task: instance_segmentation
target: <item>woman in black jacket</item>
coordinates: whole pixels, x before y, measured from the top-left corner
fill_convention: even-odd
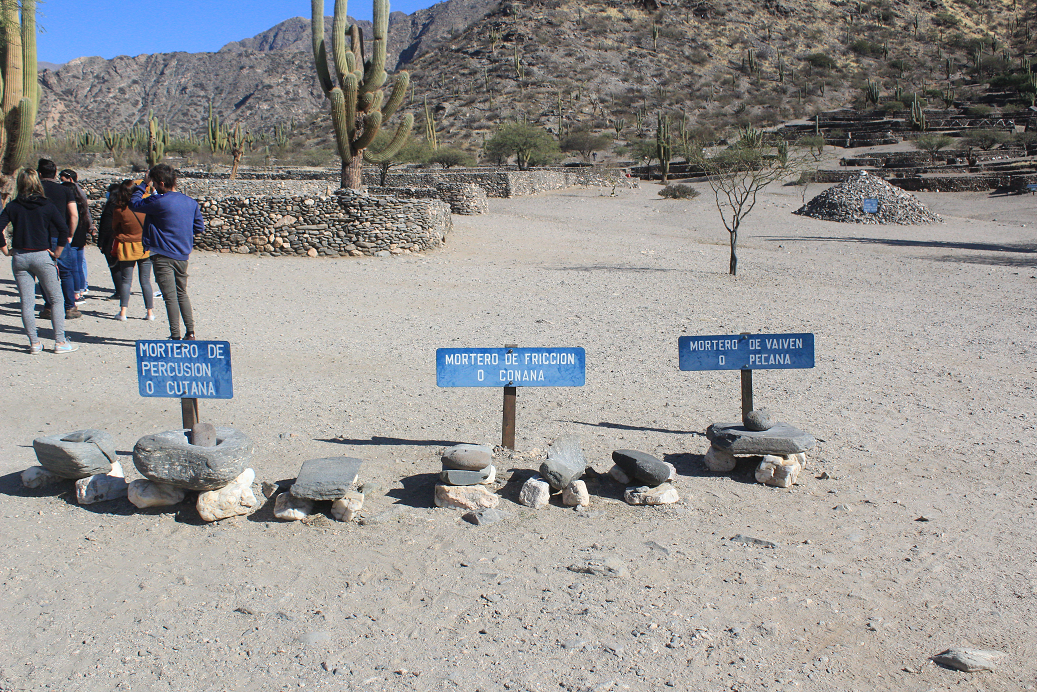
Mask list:
[[[44,195],[39,176],[33,168],[23,168],[17,176],[17,195],[0,213],[0,229],[6,229],[9,223],[13,227],[11,247],[7,246],[6,234],[0,231],[0,253],[12,257],[12,269],[20,296],[23,323],[30,340],[29,354],[38,354],[43,350],[37,334],[35,313],[35,283],[38,279],[45,295],[53,307],[52,314],[55,342],[54,353],[68,353],[78,350],[77,346],[68,341],[64,332],[64,302],[55,260],[62,254],[70,232],[63,215]]]

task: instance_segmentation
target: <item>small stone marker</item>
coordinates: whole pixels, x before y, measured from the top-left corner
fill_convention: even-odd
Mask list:
[[[617,450],[612,453],[612,458],[616,465],[620,466],[627,476],[640,483],[654,487],[666,482],[670,476],[671,470],[665,463],[650,454],[633,450]]]
[[[441,460],[444,469],[452,469],[474,471],[480,471],[492,463],[493,450],[488,445],[461,444],[445,449],[442,455]]]
[[[314,500],[336,500],[344,497],[354,488],[363,460],[349,457],[332,457],[309,460],[304,462],[297,478],[290,490],[291,495],[296,498]]]
[[[562,490],[575,480],[579,479],[586,470],[587,463],[582,451],[579,438],[574,435],[565,435],[552,442],[548,450],[548,458],[540,466],[540,477],[556,490]]]
[[[551,488],[550,484],[538,476],[534,475],[528,479],[523,485],[519,494],[519,503],[534,509],[539,509],[548,505],[550,501]]]

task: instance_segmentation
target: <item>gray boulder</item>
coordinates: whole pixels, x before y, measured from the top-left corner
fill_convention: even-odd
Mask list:
[[[189,430],[173,430],[146,436],[138,440],[133,451],[134,463],[139,472],[151,481],[203,492],[223,488],[240,476],[250,464],[254,453],[254,444],[245,434],[231,428],[216,427],[216,446],[206,447],[192,445],[188,440]]]
[[[304,463],[295,482],[289,492],[294,498],[313,500],[334,500],[341,499],[354,489],[363,460],[349,457],[332,457],[308,460]]]
[[[573,481],[579,479],[586,470],[587,463],[582,451],[579,438],[574,435],[565,435],[555,440],[549,447],[547,460],[542,463],[539,470],[540,476],[556,490],[562,490]]]
[[[65,435],[54,435],[37,438],[33,441],[33,447],[41,466],[60,477],[75,480],[109,472],[117,458],[114,440],[110,434],[100,430],[88,429],[73,432]]]
[[[617,450],[612,453],[612,459],[626,474],[630,478],[651,487],[655,487],[667,481],[670,476],[671,468],[664,462],[649,454],[634,450]]]
[[[491,464],[493,451],[488,445],[460,444],[444,450],[441,458],[443,469],[451,469],[473,471],[480,471]]]
[[[714,424],[707,428],[706,435],[715,448],[736,455],[771,455],[784,456],[805,452],[814,447],[815,439],[811,435],[780,421],[765,431],[753,431],[739,424]]]

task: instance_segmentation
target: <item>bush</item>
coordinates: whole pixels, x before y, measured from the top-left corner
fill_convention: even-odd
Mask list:
[[[989,116],[993,110],[991,107],[983,104],[978,104],[967,107],[965,110],[966,115],[972,117],[981,118]]]
[[[518,167],[525,171],[528,167],[546,165],[557,160],[559,156],[558,143],[546,130],[526,123],[512,122],[503,125],[493,137],[485,143],[485,152],[494,160],[505,161],[512,155],[516,156]]]
[[[560,142],[560,149],[564,152],[575,152],[580,153],[586,160],[594,151],[600,151],[607,148],[612,143],[612,138],[607,135],[595,135],[588,130],[576,131],[562,138]]]
[[[807,55],[803,60],[812,66],[819,69],[832,69],[836,67],[837,63],[832,57],[824,53],[817,52]]]
[[[978,148],[984,150],[990,150],[1003,143],[1009,139],[1009,133],[995,130],[977,130],[966,134],[964,138],[964,143],[968,146]]]
[[[851,51],[861,56],[868,57],[873,57],[882,55],[883,51],[882,45],[863,38],[852,41],[850,47]]]
[[[902,101],[892,100],[883,103],[879,105],[878,110],[889,113],[906,110],[907,107]]]
[[[473,166],[476,162],[473,155],[457,147],[440,147],[426,158],[427,163],[441,165],[443,168],[448,169],[454,166]]]
[[[699,196],[700,192],[689,185],[683,184],[669,184],[659,191],[659,196],[669,199],[693,199]]]
[[[919,150],[924,151],[934,156],[938,151],[951,145],[955,141],[952,137],[942,134],[921,134],[912,143],[915,148]]]
[[[943,11],[945,12],[940,12],[933,16],[931,21],[936,26],[946,28],[952,28],[959,25],[959,19],[954,15],[949,12]]]

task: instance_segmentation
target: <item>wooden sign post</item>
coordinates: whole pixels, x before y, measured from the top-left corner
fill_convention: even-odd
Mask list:
[[[513,344],[503,348],[441,348],[436,351],[437,387],[503,387],[502,446],[514,450],[516,434],[516,410],[517,388],[525,387],[583,386],[585,382],[585,353],[583,348],[519,348]]]

